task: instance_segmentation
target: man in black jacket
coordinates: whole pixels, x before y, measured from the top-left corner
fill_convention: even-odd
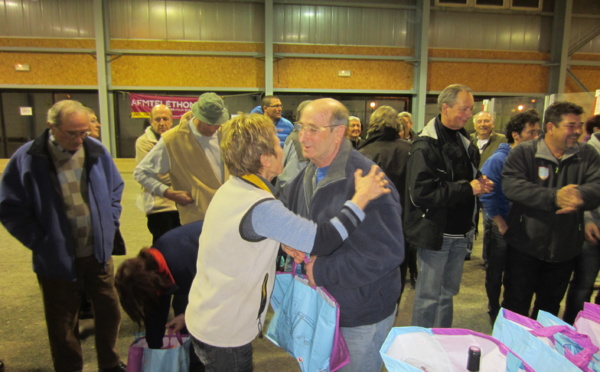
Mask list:
[[[479,151],[471,142],[463,126],[472,115],[474,100],[470,88],[456,83],[445,88],[438,98],[439,115],[428,123],[413,143],[407,167],[407,192],[405,216],[405,232],[407,242],[417,249],[419,272],[416,287],[412,325],[424,327],[452,327],[453,311],[453,297],[459,290],[467,247],[471,244],[477,212],[477,196],[493,190],[493,183],[478,171]]]
[[[575,257],[580,254],[584,238],[583,211],[594,209],[600,205],[600,157],[595,149],[588,145],[577,142],[582,132],[582,107],[569,102],[557,102],[548,107],[544,116],[544,135],[535,140],[520,144],[509,153],[503,171],[503,192],[512,203],[508,218],[508,229],[504,237],[508,244],[503,307],[523,315],[528,315],[532,298],[536,294],[536,305],[531,315],[535,319],[539,309],[557,315],[573,270]]]

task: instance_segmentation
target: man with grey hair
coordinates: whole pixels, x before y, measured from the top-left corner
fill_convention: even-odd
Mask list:
[[[133,174],[135,179],[145,188],[155,194],[176,202],[179,212],[181,225],[204,219],[207,208],[214,194],[230,175],[222,160],[219,144],[218,128],[229,119],[229,113],[222,98],[214,93],[203,93],[192,107],[193,117],[185,124],[181,124],[162,134],[161,139],[136,167]],[[165,183],[158,175],[169,173],[172,186]]]
[[[349,116],[348,121],[348,125],[346,137],[350,140],[354,148],[356,148],[361,140],[360,136],[362,131],[362,127],[361,122],[359,118],[355,116]]]
[[[474,102],[470,87],[454,84],[445,88],[438,97],[439,115],[431,120],[413,142],[407,168],[407,190],[405,218],[406,241],[417,250],[419,272],[416,287],[412,325],[424,327],[452,327],[453,313],[453,296],[459,292],[465,256],[474,233],[477,210],[477,196],[493,190],[493,183],[478,172],[479,153],[464,129],[464,125],[471,116]]]
[[[100,142],[89,137],[90,119],[85,107],[77,101],[66,100],[55,103],[49,110],[47,120],[48,128],[40,136],[20,147],[11,158],[0,182],[0,220],[13,236],[32,251],[34,268],[42,293],[48,334],[55,371],[81,371],[84,365],[78,331],[78,312],[81,300],[80,292],[85,291],[93,306],[98,365],[101,371],[125,371],[125,366],[119,359],[117,341],[120,318],[119,302],[114,283],[114,267],[111,255],[121,212],[120,202],[124,183],[110,155]]]
[[[366,217],[363,222],[333,254],[313,258],[305,267],[309,280],[313,285],[324,286],[340,304],[340,328],[348,346],[351,362],[342,371],[380,371],[383,362],[379,354],[379,350],[395,320],[396,306],[400,293],[401,283],[399,267],[404,257],[404,243],[399,196],[396,189],[374,201],[365,209]],[[302,111],[300,121],[296,124],[303,154],[311,163],[290,183],[283,189],[282,202],[295,213],[319,223],[331,219],[354,190],[354,173],[358,168],[367,173],[373,163],[354,149],[345,137],[348,123],[348,111],[341,102],[332,99],[319,99],[309,103]]]
[[[471,135],[471,139],[474,145],[476,145],[480,153],[480,161],[478,167],[480,169],[488,158],[494,153],[501,143],[506,143],[507,141],[506,137],[502,134],[494,131],[494,118],[492,114],[486,111],[481,111],[473,116],[473,121],[475,132]]]

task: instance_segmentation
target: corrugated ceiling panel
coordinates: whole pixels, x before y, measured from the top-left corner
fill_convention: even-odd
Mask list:
[[[0,36],[17,37],[46,37],[85,38],[94,37],[94,26],[92,10],[92,0],[0,0]]]
[[[540,42],[542,32],[549,32],[541,15],[496,14],[488,13],[466,13],[439,11],[434,11],[431,18],[430,37],[430,46],[437,48],[491,49],[496,50],[535,51],[548,51],[548,46]]]
[[[577,45],[582,40],[588,39],[589,34],[600,31],[600,22],[597,18],[589,19],[577,17],[572,20],[571,24],[570,45]],[[577,50],[577,53],[600,53],[600,35],[598,35],[579,50]]]
[[[415,18],[415,10],[393,9],[374,9],[354,7],[319,6],[311,5],[274,5],[274,41],[280,43],[299,43],[345,45],[363,45],[413,47],[413,23],[408,21]]]
[[[264,42],[264,5],[255,3],[241,3],[181,1],[145,0],[112,0],[110,4],[111,37],[125,39],[185,40],[222,41],[257,42]]]

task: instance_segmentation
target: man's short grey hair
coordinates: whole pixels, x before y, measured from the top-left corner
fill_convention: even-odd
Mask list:
[[[348,110],[341,102],[337,101],[340,105],[334,105],[333,108],[331,116],[331,120],[330,125],[336,126],[339,125],[343,125],[347,127],[348,126],[349,118],[349,112]]]
[[[468,86],[461,84],[453,84],[446,87],[440,94],[437,101],[439,111],[442,111],[443,104],[447,104],[451,107],[454,106],[457,97],[459,93],[465,91],[472,94],[472,90]]]
[[[348,122],[353,121],[359,121],[357,122],[361,123],[361,121],[358,117],[354,116],[349,116],[348,121]]]
[[[296,113],[296,121],[299,121],[300,119],[301,113],[304,108],[310,103],[313,101],[311,100],[304,100],[297,106]]]
[[[87,113],[88,112],[85,106],[83,106],[80,102],[72,100],[63,100],[56,103],[48,110],[47,117],[47,122],[57,127],[59,127],[62,122],[64,118],[68,117],[73,114],[82,111]]]

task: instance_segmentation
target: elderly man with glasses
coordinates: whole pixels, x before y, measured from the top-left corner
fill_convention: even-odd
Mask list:
[[[100,142],[89,137],[90,117],[84,106],[77,101],[65,100],[54,104],[48,112],[48,129],[35,139],[18,149],[6,167],[0,185],[0,220],[11,234],[32,251],[34,268],[42,294],[53,364],[56,371],[81,371],[83,367],[82,349],[78,335],[78,312],[81,300],[80,292],[84,291],[91,300],[93,308],[98,365],[101,371],[125,371],[125,366],[119,359],[117,341],[120,318],[119,302],[114,283],[114,269],[111,255],[121,212],[120,202],[124,183],[110,155]]]
[[[379,371],[383,364],[378,351],[394,323],[396,312],[396,304],[400,295],[401,283],[399,267],[404,257],[404,243],[399,196],[394,186],[391,192],[370,203],[365,210],[367,217],[363,222],[334,253],[318,257],[313,256],[305,268],[309,279],[313,285],[323,286],[340,304],[340,328],[348,346],[351,362],[339,371]],[[326,98],[312,101],[302,110],[300,120],[296,125],[303,154],[310,162],[306,168],[283,189],[282,202],[295,213],[319,223],[332,219],[343,204],[354,192],[354,172],[361,168],[365,174],[374,163],[355,150],[345,136],[348,124],[349,112],[343,104],[333,99]]]

